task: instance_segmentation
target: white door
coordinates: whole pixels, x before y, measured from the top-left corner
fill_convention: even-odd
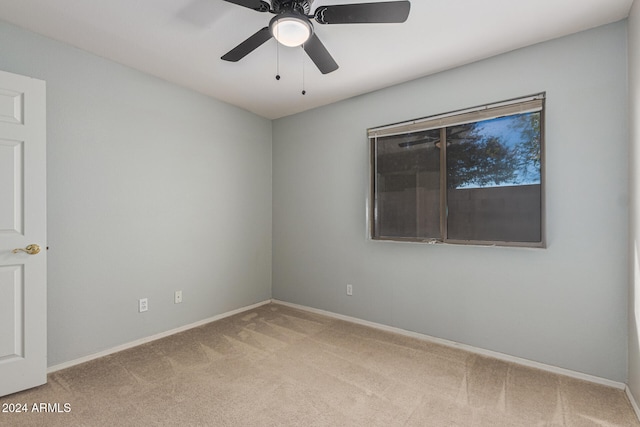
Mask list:
[[[46,326],[46,122],[45,82],[30,78],[0,71],[0,396],[9,394],[45,383],[47,365]],[[41,249],[36,255],[35,245]]]

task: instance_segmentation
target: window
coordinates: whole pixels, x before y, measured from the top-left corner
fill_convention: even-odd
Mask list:
[[[372,172],[371,235],[373,239],[544,247],[543,184],[543,132],[544,94],[368,130],[371,147]]]

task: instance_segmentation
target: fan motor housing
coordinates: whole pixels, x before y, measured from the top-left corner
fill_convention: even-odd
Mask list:
[[[306,15],[310,15],[311,5],[314,0],[272,0],[271,2],[272,10],[277,13],[285,11],[291,11],[300,13]]]

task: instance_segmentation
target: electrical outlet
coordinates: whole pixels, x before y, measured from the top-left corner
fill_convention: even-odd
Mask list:
[[[177,304],[181,303],[182,301],[182,291],[175,291],[174,298],[174,303]]]
[[[144,299],[139,299],[139,311],[140,313],[145,312],[148,310],[148,299],[146,298],[142,298]]]
[[[347,284],[346,287],[346,292],[348,296],[352,296],[353,294],[353,286],[351,284]]]

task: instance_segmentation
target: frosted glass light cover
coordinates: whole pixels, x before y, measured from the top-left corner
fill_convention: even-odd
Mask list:
[[[311,28],[309,24],[303,20],[295,17],[281,17],[274,21],[272,27],[272,33],[278,42],[286,46],[291,47],[299,46],[307,41],[311,35]]]

